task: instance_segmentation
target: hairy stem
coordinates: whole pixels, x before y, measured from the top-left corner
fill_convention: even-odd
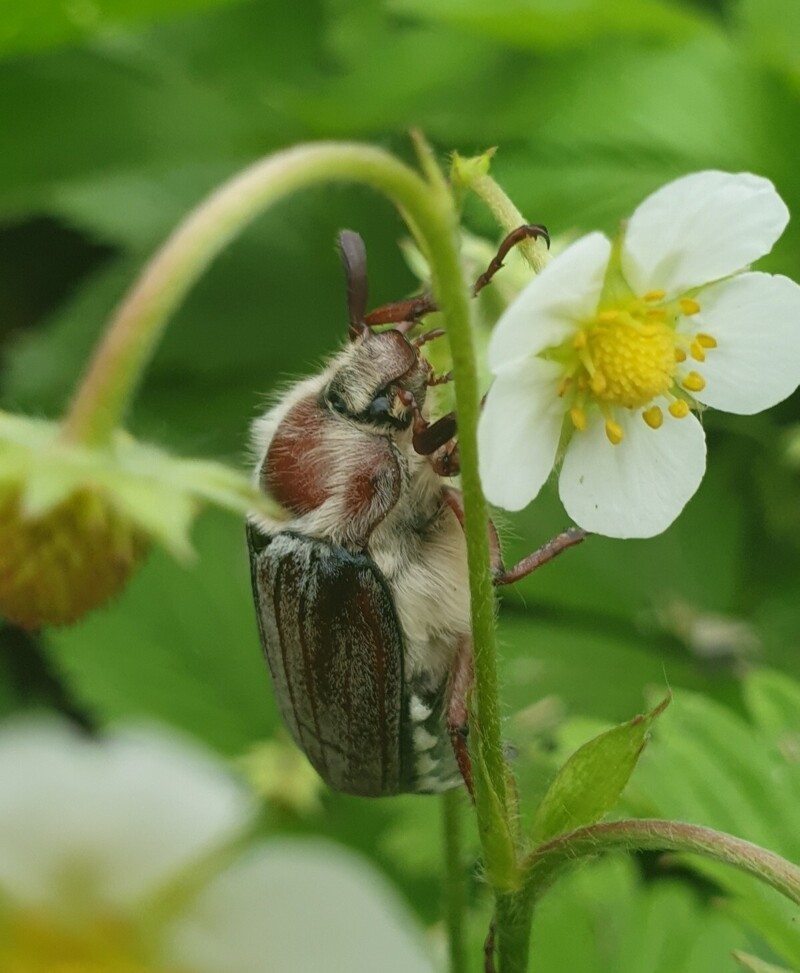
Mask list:
[[[496,898],[496,942],[499,961],[499,973],[527,973],[530,945],[531,926],[533,911],[532,903],[520,892],[510,894],[499,894]]]
[[[492,177],[487,174],[475,174],[469,180],[469,188],[482,199],[502,228],[508,233],[528,222],[512,201]],[[549,260],[549,251],[542,239],[530,239],[519,242],[518,248],[529,265],[536,273],[540,272]]]
[[[654,819],[644,819],[598,823],[557,837],[539,846],[531,855],[525,865],[527,894],[533,898],[538,897],[562,870],[581,859],[609,850],[659,850],[698,854],[731,865],[764,881],[796,903],[800,904],[800,868],[774,853],[739,838],[698,825]]]
[[[449,952],[449,973],[466,973],[468,968],[465,938],[465,918],[467,890],[463,856],[461,805],[462,795],[457,790],[451,790],[444,793],[441,798],[444,863],[444,879],[445,915]]]

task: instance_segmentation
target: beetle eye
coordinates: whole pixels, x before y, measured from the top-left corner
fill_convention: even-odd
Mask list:
[[[349,411],[347,404],[341,394],[334,389],[329,389],[326,395],[327,402],[332,409],[336,412],[343,415],[347,415]]]
[[[390,401],[384,389],[370,403],[366,410],[365,417],[369,422],[381,422],[391,418],[390,409]]]

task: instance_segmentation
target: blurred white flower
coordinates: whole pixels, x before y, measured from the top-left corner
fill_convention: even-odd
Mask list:
[[[0,969],[5,973],[249,973],[313,973],[316,969],[337,973],[430,973],[431,967],[398,901],[373,870],[349,853],[321,842],[273,841],[242,852],[237,850],[251,819],[251,798],[220,762],[180,740],[152,731],[127,732],[98,741],[80,736],[60,724],[24,723],[0,729]]]
[[[488,500],[511,511],[523,508],[538,492],[563,449],[559,493],[569,515],[586,530],[617,537],[649,537],[662,531],[676,518],[699,485],[705,469],[705,435],[695,413],[707,405],[737,414],[752,414],[782,401],[800,384],[800,287],[785,277],[743,271],[751,261],[767,253],[787,225],[789,213],[769,180],[752,175],[707,171],[680,178],[649,196],[636,210],[615,244],[598,232],[583,237],[552,261],[526,288],[501,317],[489,343],[489,366],[494,378],[479,426],[481,475]]]

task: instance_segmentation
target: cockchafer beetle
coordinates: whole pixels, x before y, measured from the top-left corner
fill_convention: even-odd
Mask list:
[[[450,376],[435,377],[420,348],[443,332],[430,331],[413,340],[406,336],[424,315],[437,308],[427,295],[383,306],[367,315],[366,249],[359,235],[343,230],[338,239],[347,281],[350,342],[318,374],[295,383],[253,426],[257,482],[287,510],[290,519],[277,524],[251,517],[247,530],[257,621],[281,713],[291,735],[325,781],[334,789],[355,795],[382,796],[405,792],[434,793],[471,780],[466,738],[466,694],[472,678],[469,589],[460,493],[446,481],[458,471],[455,417],[450,413],[431,423],[425,418],[427,389]],[[489,524],[496,584],[514,582],[584,536],[582,531],[570,529],[508,571],[503,568],[495,528]],[[509,249],[524,237],[548,236],[543,226],[523,226],[507,237],[474,288],[475,294],[491,280]],[[381,331],[372,330],[383,323],[395,326]]]

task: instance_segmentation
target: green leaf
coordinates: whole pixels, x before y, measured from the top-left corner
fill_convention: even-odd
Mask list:
[[[800,834],[797,827],[797,810],[800,805],[800,776],[791,754],[782,751],[775,738],[718,703],[691,693],[680,692],[659,725],[622,803],[638,815],[676,819],[703,824],[755,842],[793,862],[800,860]],[[800,966],[800,934],[797,928],[797,908],[773,890],[724,865],[693,856],[684,856],[680,859],[727,894],[726,909],[763,938],[781,959],[795,967]],[[767,686],[784,682],[757,674],[754,688],[745,687],[745,699],[757,699]],[[784,684],[780,695],[789,695]]]
[[[669,704],[669,696],[647,715],[641,715],[604,733],[585,744],[575,752],[559,771],[539,807],[533,825],[533,838],[539,844],[557,835],[597,821],[615,805],[632,774],[646,741],[650,726]]]
[[[786,969],[764,961],[750,954],[739,951],[734,951],[733,956],[742,967],[752,973],[792,973],[792,971]]]
[[[800,762],[800,684],[784,674],[769,670],[758,670],[750,675],[743,688],[746,705],[752,717],[761,730],[771,739],[775,741],[789,764],[796,764]]]
[[[392,10],[461,28],[484,37],[490,37],[514,46],[539,50],[562,47],[575,48],[606,34],[639,34],[664,37],[676,37],[698,28],[705,20],[689,8],[660,0],[570,0],[556,5],[549,0],[498,0],[490,5],[474,0],[392,0]]]
[[[800,9],[795,0],[739,0],[732,10],[738,22],[743,42],[749,46],[757,57],[772,69],[780,69],[794,85],[796,90],[800,89]]]
[[[0,57],[44,49],[61,44],[73,43],[95,35],[112,34],[121,27],[138,25],[201,9],[234,2],[234,0],[94,0],[92,4],[54,3],[50,0],[30,0],[24,3],[6,5],[3,12],[3,28],[0,34]]]
[[[642,877],[638,864],[622,855],[587,863],[565,875],[536,905],[531,942],[532,970],[589,973],[719,973],[734,967],[729,958],[731,951],[752,946],[740,925],[687,883],[672,877]],[[489,917],[474,924],[469,950],[477,959],[470,973],[482,973],[482,943]]]

